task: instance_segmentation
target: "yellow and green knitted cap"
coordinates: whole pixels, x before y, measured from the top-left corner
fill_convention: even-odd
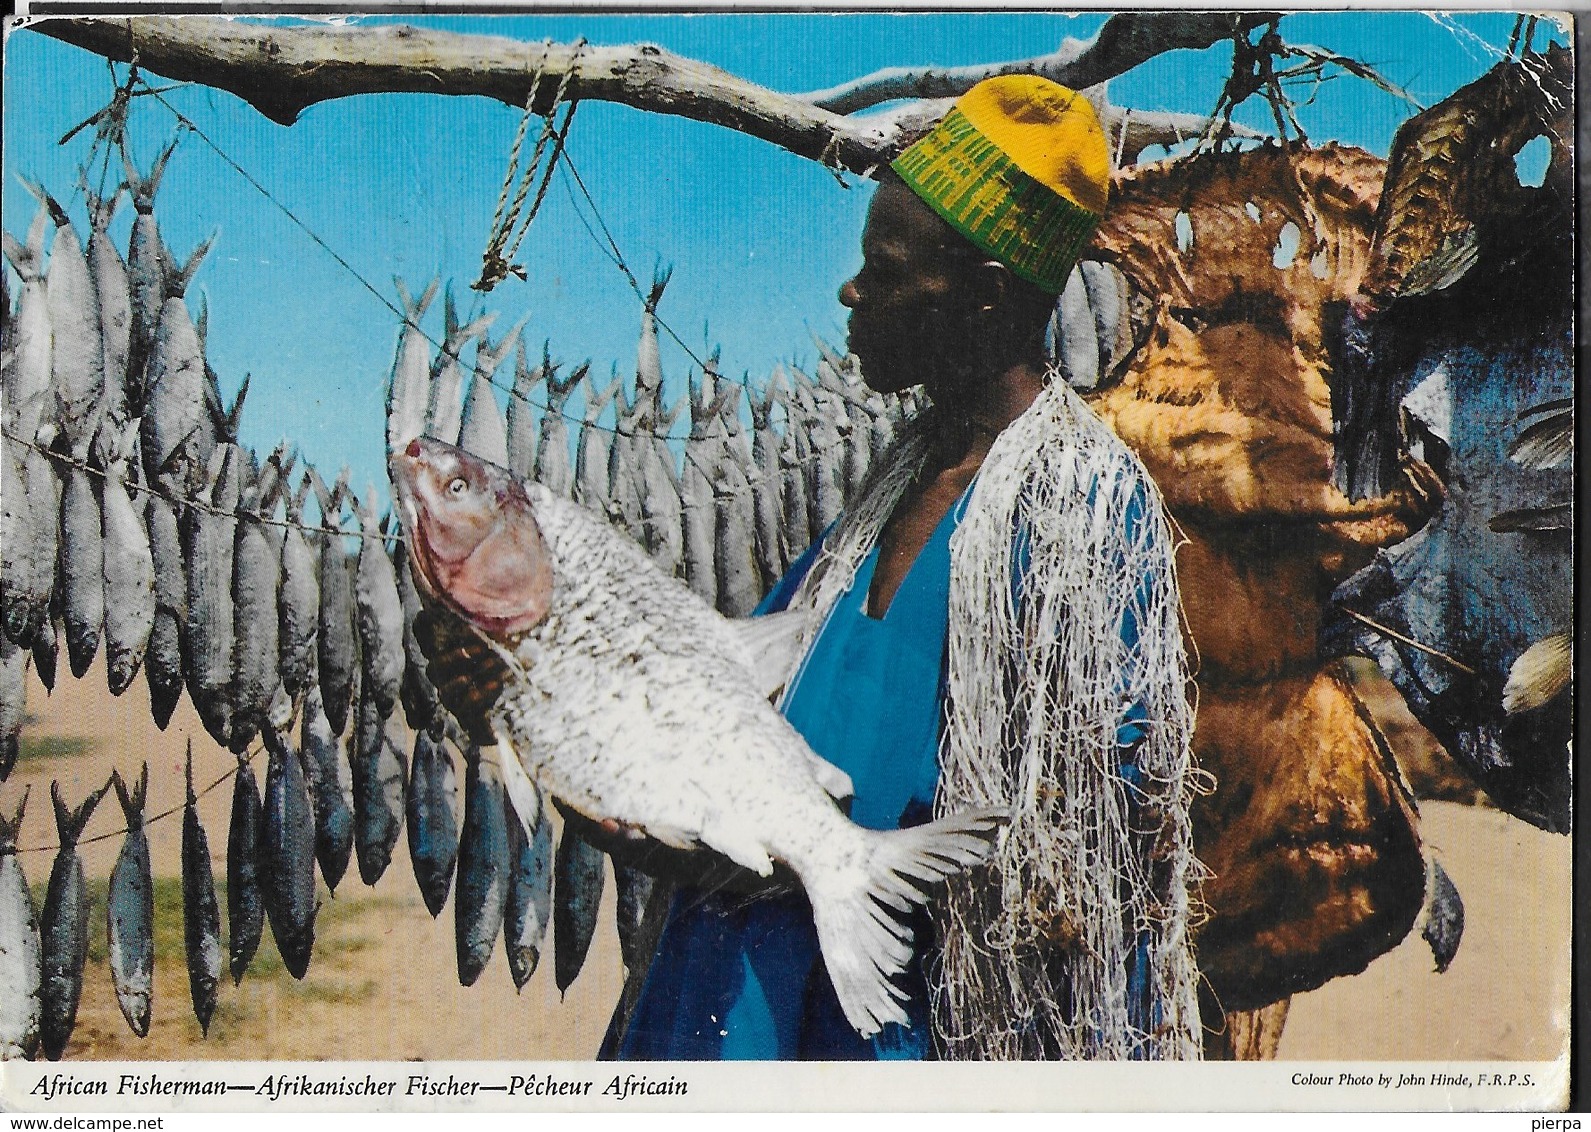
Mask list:
[[[1106,206],[1110,173],[1107,143],[1091,104],[1081,95],[1047,79],[1031,75],[1007,75],[984,80],[963,95],[940,123],[896,158],[891,166],[905,183],[959,232],[1021,277],[1053,293],[1060,293],[1078,257],[1091,239]]]

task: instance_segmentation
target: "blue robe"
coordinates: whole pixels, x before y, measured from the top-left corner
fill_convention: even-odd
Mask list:
[[[625,1060],[796,1060],[921,1059],[933,1056],[924,956],[932,951],[932,919],[920,909],[911,920],[917,946],[912,963],[898,983],[909,995],[904,1005],[911,1025],[888,1024],[871,1039],[862,1039],[846,1022],[824,967],[807,898],[802,892],[756,897],[688,889],[677,894],[630,1023],[622,1034],[611,1028],[598,1057]],[[854,583],[839,599],[785,697],[785,714],[815,752],[849,774],[854,785],[850,818],[867,828],[894,829],[931,820],[938,770],[950,580],[950,537],[966,508],[970,488],[940,522],[898,588],[882,618],[869,617],[865,608],[879,552],[875,546],[859,566]],[[763,613],[784,609],[817,555],[816,544],[791,569],[756,610]],[[1124,752],[1123,777],[1131,784],[1130,746],[1142,736],[1140,711],[1129,713],[1117,735]],[[1149,1022],[1147,990],[1139,979],[1136,1015]],[[1027,541],[1019,530],[1013,544],[1020,579]],[[1123,624],[1123,637],[1136,636],[1136,626]],[[1146,959],[1147,935],[1137,951]]]

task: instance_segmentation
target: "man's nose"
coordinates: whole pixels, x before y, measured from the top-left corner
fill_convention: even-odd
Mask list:
[[[844,307],[854,309],[859,301],[859,295],[854,278],[843,284],[839,292],[839,300]]]

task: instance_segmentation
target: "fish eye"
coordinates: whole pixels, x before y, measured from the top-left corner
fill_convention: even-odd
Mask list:
[[[453,496],[460,496],[464,494],[468,487],[467,481],[461,477],[455,477],[446,484],[446,491]]]

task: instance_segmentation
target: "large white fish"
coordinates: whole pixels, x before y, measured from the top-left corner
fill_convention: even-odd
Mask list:
[[[927,899],[922,887],[984,859],[999,819],[993,812],[967,812],[911,829],[874,832],[851,823],[833,800],[849,791],[843,774],[817,757],[766,697],[785,669],[773,645],[793,639],[788,617],[731,622],[651,564],[640,548],[585,509],[451,446],[420,438],[392,457],[391,469],[417,583],[430,602],[462,618],[509,673],[490,713],[492,729],[539,785],[588,818],[639,831],[677,849],[704,846],[767,878],[780,861],[798,878],[810,899],[822,953],[847,1020],[863,1036],[906,1018],[893,982],[911,957],[910,930],[898,917]]]

